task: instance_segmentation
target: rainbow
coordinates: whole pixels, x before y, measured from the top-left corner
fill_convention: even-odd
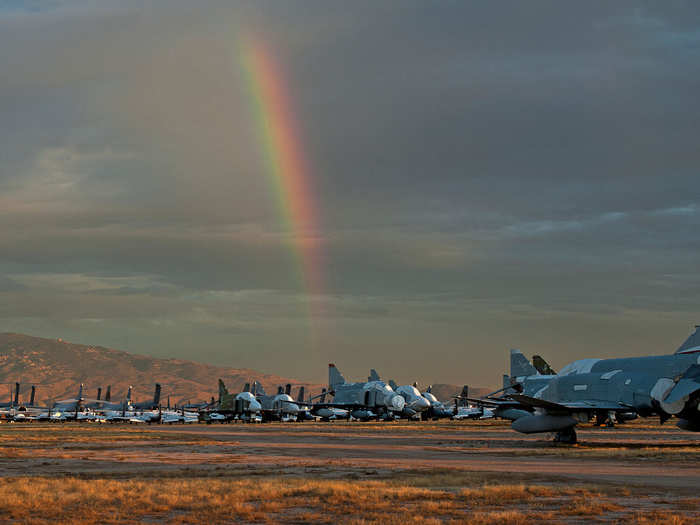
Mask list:
[[[320,236],[319,219],[312,187],[311,175],[305,156],[300,132],[290,100],[289,91],[285,83],[287,76],[273,54],[263,41],[251,35],[241,35],[239,39],[240,58],[247,81],[258,130],[266,170],[275,194],[283,228],[288,236],[290,248],[300,276],[300,283],[306,294],[310,321],[312,325],[318,313],[312,305],[312,297],[323,292],[323,277],[320,256]]]

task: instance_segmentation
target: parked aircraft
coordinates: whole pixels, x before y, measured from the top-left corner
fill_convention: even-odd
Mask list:
[[[161,391],[161,385],[156,382],[153,399],[149,401],[140,402],[130,402],[130,404],[134,409],[139,410],[153,410],[158,409],[160,405]],[[127,399],[131,401],[131,386],[129,389],[129,395]]]
[[[321,394],[322,400],[327,393],[333,396],[333,401],[314,403],[313,410],[324,408],[337,408],[348,410],[353,418],[363,420],[375,418],[393,418],[404,410],[405,402],[404,398],[396,393],[390,386],[380,380],[372,380],[367,382],[347,383],[345,379],[334,364],[329,364],[329,380],[328,391]]]
[[[278,392],[274,395],[267,395],[262,386],[258,381],[254,381],[252,389],[256,399],[262,406],[261,410],[262,416],[264,421],[295,421],[300,410],[298,404],[291,398],[291,384],[286,385],[286,390],[278,386]]]
[[[610,359],[582,359],[569,364],[534,394],[522,393],[510,394],[510,398],[532,409],[535,413],[515,420],[512,424],[513,429],[523,433],[556,432],[558,442],[576,443],[575,425],[602,414],[612,419],[621,414],[659,415],[662,423],[674,415],[678,420],[677,426],[685,430],[700,431],[700,326],[696,326],[695,330],[673,355]]]
[[[229,393],[223,381],[219,378],[219,397],[218,406],[215,411],[231,419],[238,419],[246,421],[251,421],[261,414],[262,408],[261,404],[250,391],[250,385],[246,384],[243,392],[234,395]]]
[[[454,414],[453,410],[448,409],[442,402],[438,400],[432,392],[432,384],[421,395],[430,402],[430,406],[426,411],[422,412],[421,416],[423,420],[432,419],[451,418]]]
[[[311,402],[312,397],[305,403],[305,407],[309,409],[312,415],[318,417],[323,421],[328,421],[340,419],[350,419],[350,410],[333,406],[326,405],[326,398],[328,394],[328,390],[324,387],[319,397],[319,403],[315,404]]]
[[[398,386],[393,380],[389,380],[389,386],[399,395],[403,398],[405,402],[403,410],[399,414],[401,417],[410,418],[417,416],[428,409],[431,405],[430,401],[421,394],[416,385],[406,385]],[[382,381],[375,369],[371,369],[368,381],[373,382]]]

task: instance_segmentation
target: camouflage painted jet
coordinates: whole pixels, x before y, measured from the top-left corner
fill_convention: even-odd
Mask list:
[[[236,418],[244,421],[252,421],[259,415],[262,410],[262,406],[250,391],[250,384],[247,383],[243,391],[237,394],[230,394],[221,379],[219,379],[219,400],[217,412],[222,414],[232,419]]]
[[[569,364],[534,394],[526,392],[508,395],[511,399],[531,408],[534,414],[516,419],[512,424],[513,429],[522,433],[556,432],[558,442],[576,443],[575,425],[602,414],[612,419],[632,413],[645,416],[658,415],[662,423],[674,415],[678,420],[677,426],[685,430],[700,431],[700,326],[696,326],[695,330],[673,355],[610,359],[582,359]]]

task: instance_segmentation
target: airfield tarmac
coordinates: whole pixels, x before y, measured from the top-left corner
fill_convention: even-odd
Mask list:
[[[20,522],[65,520],[65,511],[48,510],[34,490],[28,489],[21,512],[12,509],[1,491],[38,483],[48,491],[61,491],[63,485],[75,485],[75,490],[60,501],[74,501],[86,523],[121,522],[198,523],[206,510],[210,519],[218,522],[289,523],[323,522],[396,523],[462,522],[487,523],[581,522],[700,523],[700,436],[651,420],[640,420],[613,429],[585,427],[579,430],[579,445],[553,445],[547,435],[526,436],[513,432],[506,421],[463,422],[323,423],[175,425],[15,424],[0,425],[0,524],[7,515]],[[99,496],[79,485],[125,491],[125,503],[150,494],[141,510],[103,501],[104,515],[89,502]],[[170,501],[154,505],[159,489],[201,495],[186,505]],[[223,504],[231,491],[244,499],[235,505]]]

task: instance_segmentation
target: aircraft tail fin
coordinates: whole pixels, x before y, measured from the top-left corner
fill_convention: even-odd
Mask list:
[[[36,386],[34,385],[33,384],[31,388],[30,401],[29,406],[34,406],[35,400]]]
[[[126,397],[126,401],[129,402],[131,401],[132,395],[132,385],[129,385],[129,386]]]
[[[284,393],[284,390],[282,386],[278,386],[277,393],[277,395],[280,395]]]
[[[110,402],[111,400],[111,385],[108,385],[105,396],[105,401]]]
[[[266,394],[262,384],[258,381],[257,380],[253,382],[253,387],[252,385],[253,390],[253,394],[257,396],[258,395],[265,396]]]
[[[224,383],[220,377],[218,381],[219,398],[219,402],[223,401],[224,396],[228,395],[228,391]]]
[[[82,400],[83,398],[83,391],[84,385],[85,384],[81,383],[79,388],[79,392],[77,398],[78,400]]]
[[[329,366],[329,389],[332,390],[338,385],[347,383],[342,374],[339,371],[335,365],[331,363]]]
[[[429,385],[426,390],[427,393],[432,393],[432,385]]]
[[[153,401],[153,405],[157,407],[160,403],[161,393],[161,384],[156,382],[155,387],[154,396]]]
[[[369,382],[375,381],[379,381],[381,380],[379,375],[375,369],[371,369],[370,372],[368,379]]]
[[[513,377],[539,375],[537,369],[530,363],[520,350],[514,349],[510,349],[510,375]]]
[[[97,390],[97,394],[96,398],[98,401],[102,399],[101,398],[102,388],[100,387],[99,386]]]
[[[304,401],[305,388],[304,386],[300,386],[298,395],[297,397],[297,401],[301,403],[305,402]]]
[[[21,383],[17,382],[15,384],[15,389],[13,405],[17,406],[19,403],[19,396],[20,384]]]
[[[533,365],[540,374],[545,375],[556,375],[556,371],[539,355],[534,355],[532,361]]]
[[[460,406],[464,407],[468,406],[468,402],[467,398],[469,397],[469,389],[468,385],[464,385],[460,394],[459,401],[458,399]]]
[[[250,392],[250,383],[248,382],[246,382],[244,386],[243,392]]]
[[[320,400],[321,403],[325,403],[327,390],[328,389],[324,388],[323,387],[321,395]]]
[[[291,395],[291,383],[290,385],[289,383],[285,385],[285,389],[284,393],[287,395]]]
[[[389,379],[389,386],[395,391],[398,386],[392,378],[390,381]]]
[[[696,325],[694,331],[684,342],[676,351],[675,354],[693,353],[700,351],[700,325]]]

